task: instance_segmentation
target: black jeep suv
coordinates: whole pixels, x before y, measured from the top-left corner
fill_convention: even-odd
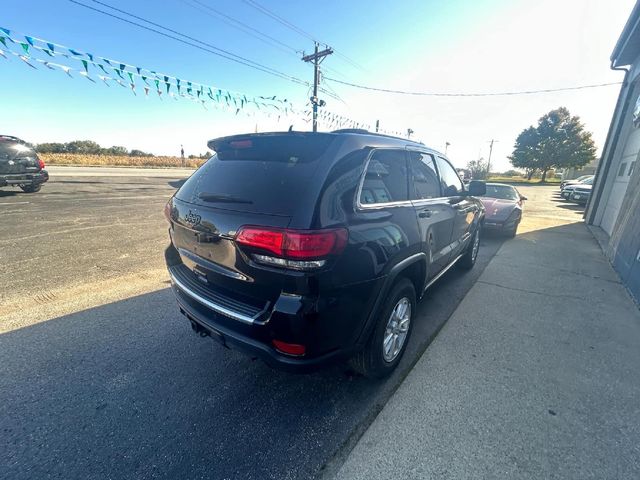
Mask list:
[[[44,163],[38,156],[34,149],[22,140],[16,137],[5,135],[0,135],[0,187],[7,186],[19,186],[24,192],[31,193],[38,192],[42,184],[48,181],[49,177]]]
[[[456,262],[466,269],[473,267],[478,253],[480,228],[485,213],[481,202],[470,195],[483,195],[485,184],[473,181],[467,191],[450,162],[441,154],[413,141],[356,130],[344,130],[331,133],[306,133],[294,132],[238,135],[211,140],[208,145],[216,154],[188,179],[166,206],[171,243],[164,253],[180,309],[196,332],[265,360],[270,365],[292,371],[305,371],[331,361],[351,358],[353,367],[369,377],[384,377],[398,364],[410,337],[416,311],[416,303],[428,287]]]

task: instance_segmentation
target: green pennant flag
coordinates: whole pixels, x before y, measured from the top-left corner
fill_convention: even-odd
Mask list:
[[[176,78],[176,85],[178,92],[179,94],[181,89],[180,83],[180,79]]]
[[[159,92],[160,91],[159,82],[159,80],[157,79],[155,79],[154,82],[156,86],[156,88]]]
[[[141,77],[144,83],[148,85],[147,77],[143,75],[141,75]]]
[[[114,69],[115,73],[122,79],[124,80],[124,76],[123,78],[121,71],[119,69],[115,68]]]
[[[215,100],[213,96],[212,89],[209,87],[207,95],[208,95],[211,100]]]
[[[6,47],[7,47],[6,40],[7,39],[3,36],[0,36],[0,42]]]
[[[82,59],[81,61],[84,67],[86,73],[87,72],[88,74],[88,62],[86,60]]]
[[[130,79],[130,83],[132,84],[134,83],[133,74],[132,72],[127,72],[128,75]]]
[[[29,45],[28,43],[24,43],[20,42],[20,44],[22,47],[25,53],[29,54]]]
[[[104,67],[102,64],[98,63],[97,65],[108,77],[109,73]]]
[[[190,95],[192,95],[192,82],[188,81],[187,84],[188,85],[187,89],[187,93]]]

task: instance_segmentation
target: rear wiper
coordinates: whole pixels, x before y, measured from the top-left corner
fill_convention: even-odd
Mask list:
[[[208,202],[238,203],[247,204],[252,204],[253,202],[249,200],[241,198],[231,195],[223,194],[219,194],[209,193],[203,192],[198,195],[199,199]]]

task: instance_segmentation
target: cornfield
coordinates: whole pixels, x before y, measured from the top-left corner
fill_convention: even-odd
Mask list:
[[[121,166],[144,167],[180,167],[197,168],[207,160],[198,158],[192,159],[185,158],[183,161],[180,157],[159,156],[149,157],[135,157],[123,155],[102,155],[80,154],[56,153],[43,153],[38,154],[47,165],[68,165],[91,166]]]

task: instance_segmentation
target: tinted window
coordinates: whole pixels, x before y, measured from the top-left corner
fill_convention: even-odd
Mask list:
[[[335,137],[328,135],[285,134],[285,135],[235,137],[215,144],[216,154],[188,179],[176,195],[179,200],[231,210],[282,215],[292,215],[302,199],[311,191],[310,186],[319,161],[328,149]]]
[[[454,168],[445,159],[438,157],[436,159],[441,181],[444,196],[455,196],[459,194],[464,190],[463,185]]]
[[[361,191],[360,200],[361,204],[371,204],[404,201],[408,200],[408,172],[406,158],[404,150],[379,150],[374,153],[368,165]]]
[[[409,154],[411,169],[411,178],[410,185],[412,189],[412,199],[426,199],[440,197],[440,182],[435,167],[433,157],[428,154],[417,152],[410,152]]]

